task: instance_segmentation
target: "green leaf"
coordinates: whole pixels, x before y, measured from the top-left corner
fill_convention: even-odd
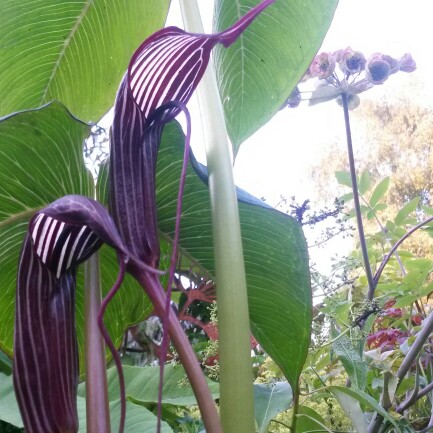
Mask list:
[[[352,422],[356,429],[357,433],[368,433],[368,425],[360,406],[359,401],[353,397],[337,390],[333,390],[333,394],[346,414]]]
[[[12,372],[12,361],[4,352],[0,350],[0,373],[5,373],[3,374],[10,375]]]
[[[377,212],[382,211],[386,209],[387,209],[388,205],[384,203],[380,203],[378,204],[374,207],[374,211]]]
[[[229,135],[233,145],[235,155],[243,141],[250,136],[276,114],[306,71],[319,48],[331,22],[338,0],[312,0],[307,2],[299,0],[281,0],[268,7],[230,48],[217,47],[214,53],[215,67]],[[257,4],[259,0],[217,0],[215,7],[214,27],[216,31],[221,31],[235,22],[251,8]]]
[[[125,379],[126,391],[129,400],[141,405],[150,404],[156,404],[158,400],[159,376],[159,366],[136,367],[132,366],[123,366],[123,370]],[[196,400],[194,394],[186,376],[184,369],[181,365],[166,365],[164,369],[163,395],[162,402],[164,404],[183,406],[196,405]],[[109,368],[107,372],[108,392],[109,400],[112,401],[119,398],[118,376],[116,368]],[[214,399],[219,398],[219,384],[206,379],[211,392]],[[84,397],[85,389],[85,382],[79,386],[79,395]]]
[[[343,195],[339,197],[339,200],[345,202],[343,203],[348,203],[349,201],[353,199],[353,193],[351,192],[348,193]]]
[[[0,310],[2,314],[0,325],[0,347],[7,355],[12,356],[14,319],[15,285],[18,260],[22,241],[27,230],[27,222],[34,213],[58,198],[67,194],[92,195],[90,177],[84,166],[82,154],[82,143],[90,131],[90,127],[73,119],[62,104],[55,102],[41,109],[23,112],[4,119],[0,123],[0,214]],[[119,294],[108,307],[106,314],[106,324],[112,338],[117,345],[126,327],[143,319],[150,311],[150,304],[142,290],[129,275]],[[118,266],[114,251],[104,246],[101,251],[102,288],[104,294],[110,289],[116,279]],[[77,286],[76,305],[77,333],[82,373],[84,368],[84,304],[83,275],[79,273]]]
[[[308,255],[305,241],[300,225],[293,219],[244,192],[238,191],[240,216],[246,272],[251,330],[253,334],[263,348],[279,366],[293,388],[302,369],[306,357],[310,339],[311,313],[311,294],[308,264]],[[183,204],[180,238],[181,251],[194,263],[199,265],[211,278],[215,275],[210,204],[208,187],[197,175],[193,169],[188,167]],[[159,230],[163,233],[164,239],[172,240],[174,231],[174,216],[176,212],[176,200],[183,155],[183,135],[177,125],[173,124],[166,127],[158,156],[157,191]],[[206,172],[202,171],[201,175],[206,181]],[[203,170],[203,166],[196,169]]]
[[[335,174],[335,176],[337,180],[337,182],[341,185],[348,186],[346,187],[352,188],[352,184],[350,172],[346,171],[336,171]]]
[[[351,339],[346,335],[344,335],[334,341],[333,346],[334,351],[340,359],[352,383],[352,385],[361,390],[365,389],[367,382],[367,365],[362,359],[359,353],[353,346]]]
[[[305,406],[300,406],[297,413],[296,432],[294,433],[321,433],[330,432],[330,430],[326,428],[326,423],[322,416],[313,409],[309,407]]]
[[[366,171],[363,171],[360,177],[358,188],[360,194],[363,195],[370,189],[371,185],[371,178],[368,170],[364,170]]]
[[[145,408],[127,401],[126,404],[126,421],[124,433],[153,433],[156,431],[157,417],[151,412]],[[117,432],[120,421],[120,400],[110,400],[109,404],[111,427],[112,432]],[[78,396],[77,401],[79,421],[79,428],[78,433],[87,433],[86,420],[86,402],[84,398]],[[173,431],[166,422],[162,421],[161,424],[161,433],[172,433]]]
[[[413,212],[417,209],[420,199],[419,197],[416,197],[405,204],[400,210],[397,214],[394,221],[396,225],[401,225],[405,224],[407,217]]]
[[[379,201],[384,195],[387,191],[389,187],[390,181],[390,177],[386,177],[381,181],[379,183],[375,188],[370,198],[369,203],[372,208],[375,208]]]
[[[277,414],[289,409],[293,399],[292,390],[290,386],[287,382],[272,382],[274,383],[260,384],[254,384],[254,392],[255,416],[258,427],[258,433],[266,433],[268,430],[268,426],[271,420],[276,417]]]
[[[346,396],[351,397],[355,399],[360,403],[368,406],[378,413],[385,419],[391,423],[396,428],[398,432],[402,433],[401,432],[396,422],[389,414],[376,400],[366,393],[358,389],[342,387],[340,386],[328,386],[327,388],[330,392],[334,394],[337,399],[342,398],[344,399]]]
[[[1,400],[0,409],[0,420],[4,421],[17,427],[22,428],[23,424],[21,417],[16,399],[12,380],[12,376],[8,376],[0,372],[0,402]]]
[[[38,107],[54,99],[60,100],[76,115],[82,119],[96,121],[112,106],[119,83],[126,69],[132,53],[145,38],[164,24],[169,4],[169,0],[130,0],[126,2],[118,0],[71,1],[65,0],[21,0],[17,1],[0,1],[0,14],[2,21],[0,28],[1,47],[0,52],[0,116],[20,110]]]
[[[21,428],[23,427],[22,419],[17,404],[13,387],[12,377],[0,373],[0,387],[1,393],[0,416],[0,420],[7,422],[12,425]],[[156,430],[156,423],[157,419],[155,415],[145,408],[127,401],[127,412],[125,433],[154,433]],[[117,431],[120,419],[120,400],[110,400],[109,406],[112,431]],[[79,396],[77,399],[77,406],[79,422],[79,433],[86,433],[86,403],[85,398]],[[161,423],[163,433],[172,433],[171,428],[164,422]]]

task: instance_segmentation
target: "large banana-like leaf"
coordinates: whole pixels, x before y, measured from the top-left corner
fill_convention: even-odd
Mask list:
[[[78,118],[97,121],[111,106],[121,78],[125,71],[132,53],[143,40],[154,31],[163,26],[170,0],[80,0],[76,1],[62,0],[5,0],[0,3],[0,116],[20,110],[38,107],[54,99],[61,100]]]
[[[311,308],[311,296],[306,243],[300,225],[290,217],[267,206],[261,201],[238,189],[239,206],[247,282],[251,330],[260,344],[278,364],[293,387],[295,387],[305,359],[310,340]],[[215,275],[209,193],[206,183],[206,169],[195,162],[195,170],[189,166],[184,196],[180,240],[180,248],[193,262],[197,263],[211,275]],[[165,239],[171,239],[173,235],[177,188],[182,164],[183,151],[182,147],[183,135],[178,127],[173,124],[167,126],[159,152],[157,176],[157,195],[159,228]]]
[[[332,20],[338,0],[278,0],[262,13],[260,19],[255,22],[240,36],[239,40],[228,49],[217,47],[214,53],[215,64],[221,97],[224,109],[228,131],[236,154],[242,142],[251,135],[275,115],[307,69],[312,59],[318,50]],[[214,31],[221,31],[239,19],[248,10],[257,4],[257,0],[217,0],[215,4]]]
[[[18,260],[22,242],[26,233],[28,220],[38,210],[45,207],[51,202],[64,195],[71,194],[93,195],[91,187],[92,181],[84,166],[82,152],[83,141],[90,132],[90,127],[74,119],[60,103],[53,103],[41,109],[19,113],[0,121],[0,309],[2,313],[0,321],[0,348],[8,354],[12,356],[14,317],[15,289]],[[122,288],[122,296],[116,297],[106,312],[106,325],[117,344],[125,328],[129,325],[143,319],[151,310],[149,303],[142,289],[129,277]],[[107,292],[116,279],[118,266],[114,252],[104,246],[101,252],[101,272],[103,276],[103,293]],[[83,361],[84,333],[84,306],[83,277],[79,274],[77,296],[77,330],[81,361]],[[81,362],[82,369],[85,362]]]
[[[54,103],[42,109],[17,114],[0,122],[0,149],[2,164],[0,174],[0,284],[0,309],[2,313],[0,324],[0,347],[11,355],[12,345],[16,265],[27,221],[34,211],[63,195],[74,193],[89,194],[89,180],[81,160],[82,139],[89,133],[89,128],[73,119],[59,103]],[[243,191],[238,191],[252,331],[263,347],[281,367],[293,387],[303,365],[309,343],[311,312],[311,297],[306,244],[299,224],[291,218],[271,208]],[[210,207],[205,168],[195,163],[196,170],[189,166],[185,190],[180,241],[181,250],[188,258],[212,276],[214,269]],[[166,129],[160,149],[157,176],[157,192],[159,227],[165,250],[173,235],[179,177],[182,165],[184,136],[178,124],[171,124]],[[141,288],[129,281],[121,290],[107,311],[106,320],[112,338],[119,343],[123,330],[132,323],[144,318],[150,308]],[[117,267],[114,257],[109,255],[110,251],[102,250],[103,291],[106,292],[114,281]],[[77,319],[80,354],[83,355],[83,290],[79,289],[77,295]]]

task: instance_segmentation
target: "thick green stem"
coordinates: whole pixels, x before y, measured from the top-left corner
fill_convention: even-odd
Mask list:
[[[299,380],[296,388],[293,398],[292,419],[290,429],[293,433],[296,431],[297,419],[297,415],[299,407]]]
[[[98,326],[97,319],[100,307],[101,299],[101,294],[99,274],[99,259],[97,252],[85,263],[85,342],[86,364],[86,409],[87,433],[111,433],[107,388],[105,348]]]
[[[341,95],[343,106],[346,134],[349,163],[352,186],[355,211],[360,242],[364,265],[369,288],[367,298],[368,300],[372,300],[374,296],[375,287],[367,249],[366,240],[363,225],[358,188],[356,175],[356,171],[353,150],[349,116],[348,99],[348,95],[344,93]]]
[[[255,432],[254,409],[248,304],[243,254],[238,207],[229,145],[221,102],[212,65],[210,65],[197,89],[198,93],[204,131],[209,179],[215,259],[218,314],[220,369],[220,411],[224,433],[250,433]],[[186,30],[196,33],[204,33],[196,0],[180,0]]]

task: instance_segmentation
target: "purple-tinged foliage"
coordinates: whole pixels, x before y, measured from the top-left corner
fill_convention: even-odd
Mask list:
[[[301,84],[313,78],[319,79],[316,89],[311,93],[310,106],[334,99],[341,105],[341,95],[346,94],[350,109],[354,109],[359,105],[360,101],[358,94],[370,89],[376,85],[382,84],[393,74],[399,71],[412,72],[416,70],[416,64],[410,54],[405,54],[398,60],[388,55],[380,53],[375,53],[367,60],[362,52],[355,51],[350,47],[331,53],[324,52],[317,55],[313,60],[307,72],[301,80]],[[299,104],[299,89],[291,94],[284,105],[290,108],[296,108]],[[340,72],[334,67],[338,63]]]
[[[18,272],[15,333],[14,382],[18,401],[27,433],[75,433],[78,429],[76,402],[78,375],[78,361],[75,328],[75,290],[77,266],[95,253],[104,241],[116,249],[120,262],[119,278],[102,305],[98,320],[101,331],[116,360],[115,349],[107,334],[103,324],[103,314],[108,302],[119,289],[125,270],[129,270],[141,283],[161,316],[164,311],[164,291],[155,276],[159,262],[159,245],[156,214],[155,181],[157,154],[164,125],[182,111],[204,73],[209,61],[211,50],[216,44],[231,45],[260,12],[275,0],[264,0],[226,31],[213,35],[190,34],[174,27],[164,29],[149,37],[135,52],[117,94],[111,137],[110,164],[110,210],[113,220],[103,206],[90,199],[77,196],[67,196],[58,200],[36,214],[31,221],[21,254]],[[125,412],[124,388],[121,380],[122,408],[120,431],[123,431]],[[211,400],[197,394],[197,400],[210,409]],[[189,371],[197,370],[191,349],[190,366]],[[175,228],[178,236],[180,212],[179,205]],[[179,347],[178,351],[190,356],[185,348]],[[178,343],[187,339],[176,337]],[[202,386],[193,378],[197,388]]]

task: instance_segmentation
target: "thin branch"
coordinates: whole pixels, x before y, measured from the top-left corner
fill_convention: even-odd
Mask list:
[[[104,433],[111,431],[110,422],[106,372],[106,362],[104,342],[98,328],[98,315],[101,303],[101,292],[99,272],[99,253],[95,253],[85,264],[85,337],[86,369],[87,373],[86,382],[86,407],[87,433]]]
[[[398,413],[402,413],[409,407],[415,403],[418,399],[419,392],[420,372],[419,361],[417,364],[415,380],[415,385],[413,390],[409,397],[397,406],[396,411]]]
[[[373,277],[369,260],[362,218],[357,181],[355,164],[353,152],[352,138],[351,134],[348,103],[348,97],[346,93],[342,93],[341,97],[342,99],[346,133],[348,155],[353,195],[354,205],[356,217],[360,243],[366,275],[368,283],[369,289],[367,296],[369,300],[373,300],[375,288]]]

